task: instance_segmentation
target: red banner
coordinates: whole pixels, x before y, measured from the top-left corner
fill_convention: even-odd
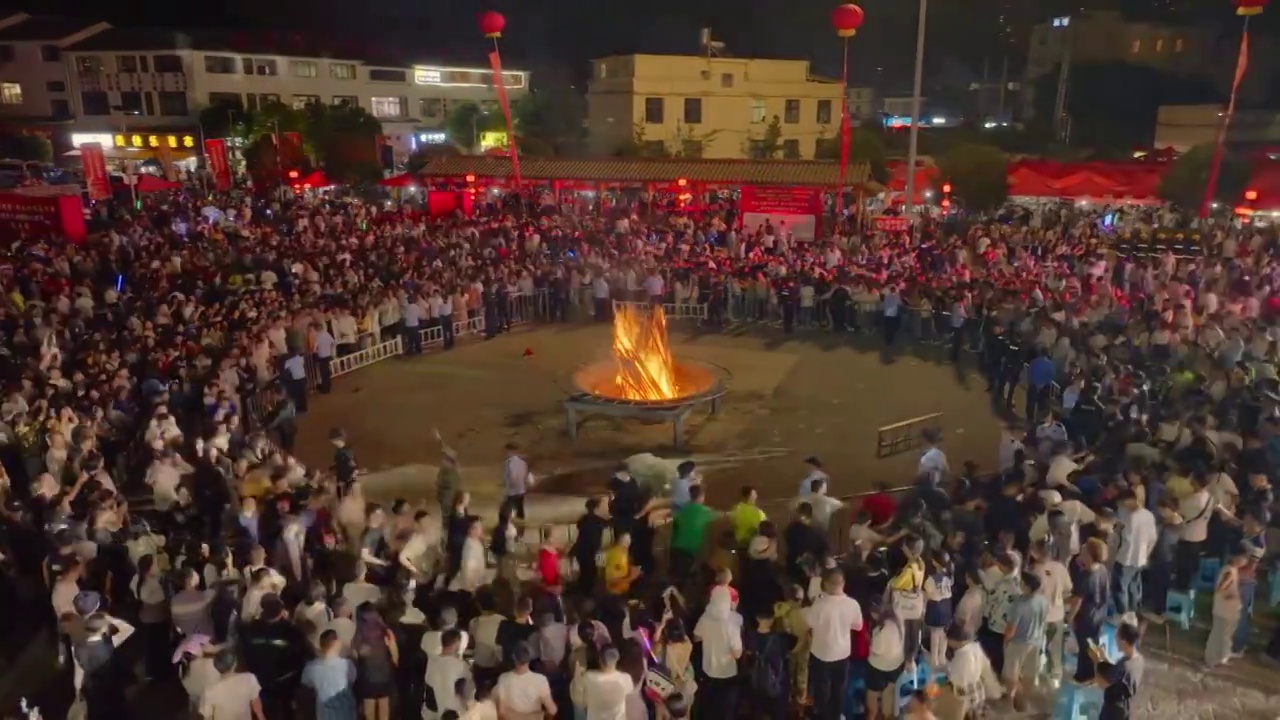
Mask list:
[[[910,219],[906,217],[896,216],[874,216],[873,221],[875,230],[882,232],[907,232],[911,227]]]
[[[1215,198],[1227,131],[1234,114],[1239,87],[1247,69],[1249,53],[1248,19],[1246,18],[1230,92],[1229,101],[1216,135],[1214,149],[1208,174],[1206,188],[1198,216],[1202,219],[1208,218]]]
[[[500,104],[504,113],[507,128],[509,153],[515,184],[518,188],[521,184],[521,174],[515,133],[514,133],[512,115],[505,86],[499,53],[496,49],[488,55],[494,75],[494,81]]]
[[[105,157],[102,145],[98,143],[86,143],[79,146],[88,195],[91,200],[101,200],[111,197],[110,182],[105,162]]]
[[[59,195],[35,196],[12,193],[0,193],[0,229],[7,232],[7,236],[31,237],[54,233],[73,243],[82,242],[86,236],[86,228],[82,203],[79,195]]]
[[[745,186],[741,188],[739,207],[742,213],[808,215],[821,216],[822,210],[822,188],[795,187],[775,187]]]
[[[214,179],[216,190],[221,191],[228,191],[232,185],[232,176],[227,153],[226,141],[222,139],[208,139],[204,141],[207,167]]]

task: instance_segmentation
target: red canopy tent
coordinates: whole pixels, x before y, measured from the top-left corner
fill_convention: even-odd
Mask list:
[[[134,190],[139,193],[151,193],[178,190],[183,187],[181,183],[168,180],[152,174],[146,173],[142,173],[135,176],[134,186]]]
[[[1262,210],[1267,211],[1280,210],[1280,162],[1270,161],[1258,164],[1255,168],[1246,189],[1257,193],[1257,198],[1249,203],[1252,210]]]
[[[384,187],[397,188],[402,188],[415,187],[421,184],[420,179],[412,173],[404,173],[380,180],[378,184]]]
[[[329,187],[336,183],[330,181],[324,173],[320,170],[315,170],[309,175],[297,181],[294,185],[307,189],[313,189]]]

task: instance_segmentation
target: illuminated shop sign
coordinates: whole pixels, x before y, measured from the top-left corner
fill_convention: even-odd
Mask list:
[[[430,67],[418,66],[413,69],[414,84],[455,87],[488,87],[492,85],[492,71],[486,68]],[[526,73],[515,71],[504,71],[502,74],[505,87],[515,89],[526,88]]]
[[[112,136],[112,146],[116,148],[145,149],[158,149],[162,148],[177,149],[196,149],[198,140],[194,134],[117,133]]]

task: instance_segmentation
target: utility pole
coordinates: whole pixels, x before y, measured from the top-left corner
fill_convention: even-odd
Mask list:
[[[1070,16],[1055,18],[1052,24],[1063,33],[1064,38],[1055,104],[1053,124],[1055,139],[1060,142],[1065,143],[1069,141],[1069,122],[1067,116],[1067,102],[1074,31]]]
[[[913,212],[913,205],[918,147],[918,138],[922,99],[922,81],[927,21],[927,0],[919,0],[919,14],[916,43],[915,67],[914,71],[911,124],[909,134],[909,140],[906,193],[904,201],[904,216],[910,217]]]

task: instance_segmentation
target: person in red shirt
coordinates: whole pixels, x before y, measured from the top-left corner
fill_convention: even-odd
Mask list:
[[[876,491],[862,500],[862,508],[871,516],[871,524],[873,528],[881,527],[889,523],[895,516],[897,512],[897,502],[889,491],[887,484],[883,482],[876,482],[872,484]]]

